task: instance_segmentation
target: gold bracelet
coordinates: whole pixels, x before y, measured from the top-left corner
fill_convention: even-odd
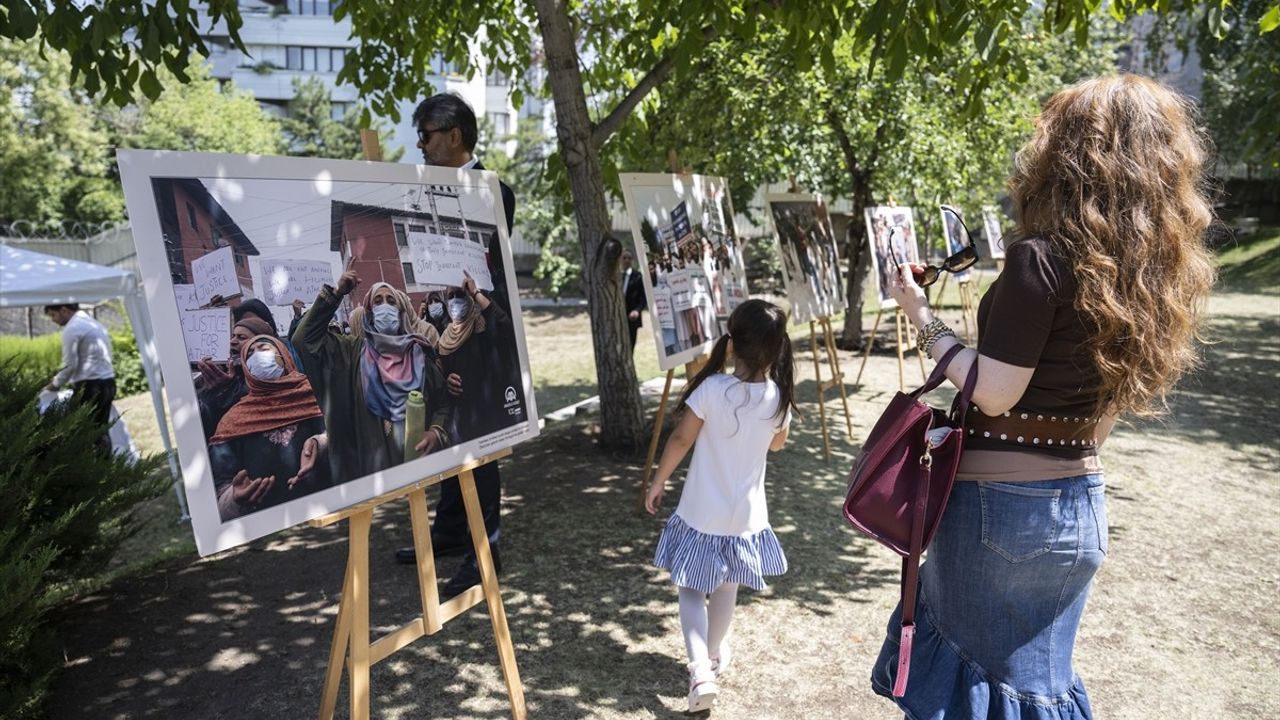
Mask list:
[[[926,355],[930,354],[933,347],[941,338],[949,336],[955,337],[955,333],[940,319],[936,318],[922,328],[918,340],[918,344],[920,348]]]

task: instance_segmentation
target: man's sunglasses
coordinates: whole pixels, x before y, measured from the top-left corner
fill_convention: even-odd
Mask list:
[[[443,127],[431,129],[427,129],[423,127],[419,127],[417,130],[418,137],[420,142],[425,146],[430,140],[432,134],[439,132],[446,132],[452,129],[452,127]]]
[[[920,272],[913,272],[913,278],[919,287],[926,287],[936,282],[943,271],[957,273],[966,270],[975,264],[979,258],[973,237],[958,211],[951,207],[943,205],[942,210],[944,217],[944,234],[946,234],[947,220],[954,220],[964,231],[968,241],[967,245],[959,251],[945,259],[940,266],[929,265]],[[891,241],[894,233],[903,234],[902,225],[895,225],[891,230]],[[901,266],[895,252],[891,252],[896,269]]]

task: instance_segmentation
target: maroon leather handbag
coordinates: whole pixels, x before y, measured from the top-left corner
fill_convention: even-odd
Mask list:
[[[973,363],[961,393],[957,397],[949,415],[922,402],[920,398],[943,383],[946,368],[963,347],[957,344],[944,355],[925,384],[908,395],[898,391],[871,431],[851,471],[851,481],[842,513],[854,527],[903,556],[901,593],[902,615],[899,657],[893,696],[902,697],[906,690],[914,632],[914,620],[920,556],[933,538],[950,494],[963,447],[965,417],[977,379],[977,362]]]

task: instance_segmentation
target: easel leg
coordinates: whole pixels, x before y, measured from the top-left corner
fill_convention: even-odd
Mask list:
[[[481,582],[488,607],[500,661],[511,704],[513,719],[522,720],[527,716],[523,689],[515,659],[514,650],[501,597],[495,568],[472,471],[468,470],[461,473],[458,478],[465,505],[469,528],[481,577]]]
[[[344,573],[344,580],[338,614],[336,619],[334,632],[322,696],[322,701],[319,713],[319,720],[331,720],[334,715],[343,666],[347,655],[351,626],[351,608],[352,568],[350,560]]]
[[[821,366],[816,341],[814,321],[810,321],[810,342],[815,372],[820,418],[824,449],[824,459],[830,461],[830,447],[827,424],[825,414],[824,390],[821,375]]]
[[[348,565],[351,573],[350,638],[350,654],[348,659],[351,707],[350,720],[368,720],[370,716],[370,657],[368,545],[372,514],[372,509],[351,516]]]
[[[643,513],[645,501],[654,469],[654,465],[658,444],[665,420],[665,412],[674,373],[674,369],[669,369],[667,374],[648,451],[641,487],[637,503],[637,512]]]
[[[830,362],[834,380],[839,388],[846,420],[848,439],[853,440],[852,427],[852,420],[842,371],[834,338],[834,334],[829,317],[823,320],[825,332],[825,339],[828,357]]]
[[[903,317],[903,312],[899,308],[895,313],[895,329],[898,365],[898,371],[900,383],[900,390],[905,393],[904,360],[903,344],[904,340]]]
[[[871,352],[876,333],[882,318],[883,309],[877,311],[870,334],[868,336],[865,349],[860,367],[854,383],[855,387],[860,387],[860,380]]]
[[[437,583],[437,576],[430,533],[426,488],[413,491],[408,497],[419,581],[425,633],[430,634],[440,631],[442,625],[439,618],[439,597]]]

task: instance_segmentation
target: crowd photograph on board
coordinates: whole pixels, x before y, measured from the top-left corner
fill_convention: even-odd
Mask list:
[[[217,175],[176,176],[173,169],[187,166],[179,156],[135,153],[123,162],[126,184],[142,191],[129,194],[131,216],[154,223],[155,233],[137,233],[153,246],[142,271],[160,290],[148,296],[158,328],[182,339],[182,351],[163,356],[171,400],[196,409],[197,422],[176,426],[182,464],[209,471],[186,473],[194,523],[201,552],[221,549],[395,487],[395,478],[356,482],[420,459],[439,458],[400,478],[415,478],[456,465],[463,454],[487,452],[536,432],[535,414],[509,250],[499,239],[505,228],[499,197],[480,174],[388,164],[360,171],[385,178],[338,179],[356,163],[272,158],[257,164],[224,160]]]
[[[697,175],[623,174],[622,185],[632,232],[635,258],[642,275],[661,369],[667,370],[690,361],[707,350],[724,333],[728,315],[748,297],[745,266],[734,222],[733,207],[724,178]]]
[[[890,284],[889,280],[896,267],[905,263],[919,263],[919,255],[913,209],[909,207],[887,206],[877,206],[866,208],[867,237],[872,251],[872,274],[881,308],[893,308],[898,305],[889,292]]]
[[[999,209],[994,207],[984,207],[982,211],[984,232],[988,243],[988,257],[995,260],[1003,260],[1005,256],[1005,246],[1003,240],[1003,233],[1000,219],[1001,215]]]
[[[961,252],[969,243],[968,235],[961,218],[960,211],[952,206],[942,205],[939,207],[945,239],[945,250],[944,257],[951,257]],[[971,275],[969,270],[962,270],[953,274],[955,281],[959,283],[964,283],[970,280]]]
[[[821,196],[799,193],[766,195],[767,214],[773,226],[791,308],[792,322],[805,322],[834,314],[847,306],[843,285],[839,256],[831,221]]]

